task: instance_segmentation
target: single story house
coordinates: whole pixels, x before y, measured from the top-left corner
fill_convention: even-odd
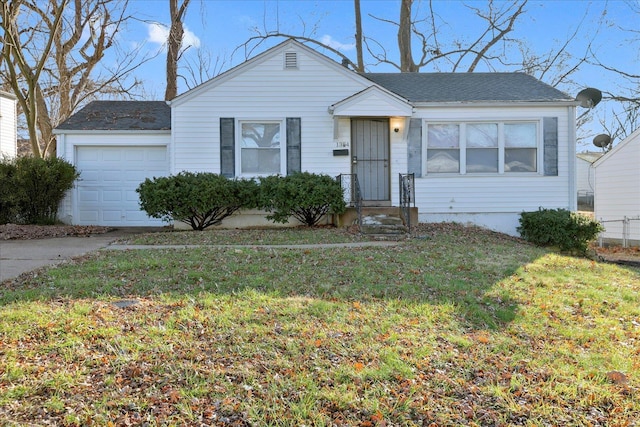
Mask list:
[[[604,242],[613,243],[621,243],[631,246],[640,246],[640,128],[613,147],[610,151],[594,162],[593,167],[595,171],[594,213],[595,219],[601,221],[606,230],[600,236]]]
[[[602,156],[603,152],[583,152],[576,155],[576,183],[579,209],[593,209],[594,191],[595,183],[594,170],[592,167],[593,162]]]
[[[121,226],[157,224],[139,211],[135,188],[144,177],[173,174],[183,171],[206,171],[239,178],[304,171],[332,175],[357,174],[364,206],[399,206],[401,174],[415,174],[415,202],[420,222],[454,221],[474,224],[515,235],[520,213],[544,208],[577,209],[575,174],[575,110],[578,103],[571,97],[524,73],[356,73],[313,49],[289,39],[170,101],[168,107],[156,102],[94,102],[57,127],[58,155],[77,165],[83,175],[61,207],[61,218],[68,223]]]
[[[12,94],[0,90],[0,158],[5,157],[11,158],[16,157],[17,153],[17,98]]]

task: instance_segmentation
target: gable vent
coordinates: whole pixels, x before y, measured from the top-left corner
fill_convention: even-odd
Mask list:
[[[285,58],[284,56],[285,65],[285,69],[297,69],[298,67],[297,56],[297,52],[285,52]]]

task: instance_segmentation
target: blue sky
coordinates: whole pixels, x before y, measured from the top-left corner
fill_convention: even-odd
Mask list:
[[[187,32],[185,42],[192,45],[184,55],[184,60],[196,63],[199,52],[211,58],[210,74],[217,74],[245,60],[245,50],[234,50],[254,34],[253,28],[299,34],[304,32],[337,47],[355,61],[353,1],[349,0],[330,1],[284,0],[192,0],[185,21]],[[571,42],[568,50],[575,55],[583,55],[592,36],[596,38],[591,47],[602,62],[640,75],[640,36],[624,30],[640,28],[640,13],[631,13],[628,3],[622,0],[597,1],[565,0],[530,0],[510,36],[527,46],[534,52],[543,54],[559,47],[580,27],[581,35]],[[136,73],[145,83],[145,98],[162,99],[164,92],[164,54],[161,50],[169,21],[168,0],[131,0],[131,11],[137,19],[120,35],[123,45],[138,46],[142,44],[147,53],[162,52],[156,57]],[[435,0],[434,8],[439,17],[439,37],[443,41],[459,38],[465,40],[475,38],[484,25],[467,6],[460,1]],[[370,15],[389,20],[398,20],[400,0],[361,0],[364,34],[388,47],[391,55],[395,54],[396,29],[393,25],[374,19]],[[573,95],[583,87],[593,86],[614,92],[618,86],[628,86],[625,82],[595,66],[583,66],[581,72],[573,76],[574,84],[558,87]],[[421,18],[428,12],[428,1],[416,1],[414,12]],[[388,72],[396,70],[387,65],[368,65],[368,72]],[[477,71],[513,71],[518,68],[496,65],[492,68],[482,68]],[[281,41],[275,39],[256,49],[256,54]],[[484,8],[486,1],[466,1],[468,6]],[[517,62],[519,58],[516,48],[509,52],[509,58]],[[189,88],[182,80],[179,89],[180,94]],[[599,115],[605,119],[613,113],[602,110]],[[597,134],[597,124],[593,123],[589,132]],[[438,71],[433,68],[422,68],[423,72]],[[440,71],[450,71],[446,65],[441,65]],[[198,79],[189,78],[191,86]],[[552,80],[551,73],[545,80]]]

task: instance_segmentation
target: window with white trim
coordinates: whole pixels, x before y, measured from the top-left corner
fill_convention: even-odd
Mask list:
[[[535,121],[512,121],[508,122],[483,122],[427,123],[426,128],[426,173],[488,174],[530,172],[538,172],[538,157],[540,149],[539,123]]]
[[[240,139],[239,162],[239,166],[240,174],[244,176],[258,176],[265,175],[282,174],[284,161],[283,156],[284,151],[281,142],[281,130],[283,127],[281,121],[240,121],[240,129],[241,135]]]

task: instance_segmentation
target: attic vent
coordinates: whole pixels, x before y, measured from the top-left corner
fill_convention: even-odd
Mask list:
[[[285,69],[296,69],[298,68],[297,57],[297,52],[285,52],[285,59],[284,57],[285,63]]]

